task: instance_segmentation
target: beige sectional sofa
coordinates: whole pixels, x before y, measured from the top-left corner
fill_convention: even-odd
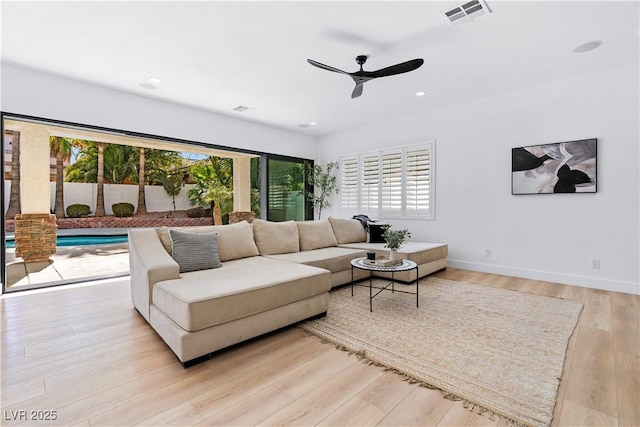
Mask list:
[[[351,282],[352,276],[350,260],[366,256],[366,251],[389,252],[380,244],[367,243],[367,233],[357,220],[330,218],[329,220],[296,222],[271,222],[257,219],[251,224],[244,221],[233,225],[182,228],[130,229],[129,238],[132,301],[135,307],[173,351],[185,367],[206,359],[217,350],[303,320],[326,315],[330,288]],[[417,262],[421,277],[446,267],[447,245],[410,242],[404,245],[398,253]],[[369,276],[368,272],[355,269],[353,273],[356,280]],[[409,281],[416,277],[412,277],[395,275],[397,279]]]

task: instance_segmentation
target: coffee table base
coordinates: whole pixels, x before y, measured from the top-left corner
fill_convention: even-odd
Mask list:
[[[416,307],[419,307],[419,272],[417,264],[414,268],[416,271],[416,277],[415,281],[416,291],[414,292],[407,291],[401,290],[395,290],[395,284],[394,273],[395,272],[391,271],[391,281],[386,285],[381,287],[377,286],[373,286],[373,270],[369,270],[369,286],[370,312],[373,312],[372,307],[373,299],[378,295],[385,290],[389,290],[389,287],[391,287],[391,292],[394,293],[396,292],[414,295],[416,295]],[[367,287],[366,285],[360,285],[354,284],[354,278],[353,269],[359,267],[351,265],[351,270],[351,295],[354,296],[354,286],[358,286]],[[374,295],[373,291],[375,288],[377,291]]]

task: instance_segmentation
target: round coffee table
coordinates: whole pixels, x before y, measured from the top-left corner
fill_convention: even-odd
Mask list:
[[[416,307],[419,307],[419,274],[418,265],[414,262],[409,260],[403,259],[401,264],[389,266],[382,266],[366,263],[367,257],[353,259],[350,263],[351,267],[352,278],[351,283],[351,292],[353,297],[354,279],[353,268],[369,271],[369,281],[370,305],[370,310],[372,313],[372,302],[374,297],[391,287],[392,293],[398,292],[412,294],[416,294]],[[394,272],[409,271],[414,269],[416,270],[416,278],[415,282],[416,288],[415,292],[404,291],[395,289],[395,285]],[[374,272],[383,272],[392,273],[391,282],[384,286],[380,287],[373,286],[372,281],[372,276]],[[377,293],[373,294],[373,289],[377,289]]]

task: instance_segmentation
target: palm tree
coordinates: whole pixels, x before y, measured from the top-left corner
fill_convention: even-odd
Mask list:
[[[213,209],[214,225],[223,225],[221,206],[231,200],[233,195],[233,191],[226,187],[218,185],[219,186],[210,185],[201,196],[202,201],[213,205]]]
[[[105,143],[99,142],[97,144],[98,151],[97,156],[97,195],[95,215],[97,217],[105,216],[104,199],[104,151]]]
[[[140,147],[139,156],[138,184],[138,201],[137,214],[146,214],[145,185],[145,148]],[[175,209],[175,196],[174,198],[174,211]]]
[[[211,206],[213,213],[215,225],[222,224],[222,210],[233,210],[228,202],[233,199],[233,172],[231,159],[211,156],[205,161],[199,162],[191,167],[189,173],[191,178],[195,184],[187,193],[192,205],[199,205],[203,207]]]
[[[128,184],[138,181],[138,149],[134,147],[114,144],[104,144],[103,157],[103,177],[104,183],[115,184]],[[66,169],[66,182],[80,182],[97,183],[98,161],[98,147],[96,142],[85,142],[81,147],[75,162]]]
[[[114,144],[105,144],[103,155],[103,177],[104,183],[113,184],[130,184],[138,181],[138,158],[139,152],[137,148],[130,146]]]
[[[79,149],[79,151],[76,157],[76,161],[67,168],[66,179],[67,182],[91,183],[97,183],[97,157],[98,151],[96,143],[87,141]]]
[[[65,218],[64,199],[64,162],[69,160],[71,156],[73,146],[77,144],[75,140],[69,138],[50,136],[50,149],[51,155],[56,157],[56,189],[54,209],[54,213],[57,218]]]
[[[10,174],[11,178],[11,186],[9,203],[5,218],[9,219],[14,219],[17,214],[21,213],[20,194],[20,133],[17,131],[5,131],[5,133],[12,136],[12,147],[11,170]]]

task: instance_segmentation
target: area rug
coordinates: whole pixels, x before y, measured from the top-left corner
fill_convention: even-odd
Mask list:
[[[579,302],[529,294],[521,292],[436,278],[427,278],[420,281],[419,309],[414,295],[384,291],[373,299],[373,312],[369,311],[369,287],[356,286],[353,298],[349,285],[330,292],[328,313],[326,317],[301,324],[301,328],[371,362],[404,375],[406,379],[428,387],[440,389],[445,397],[464,401],[465,406],[480,413],[500,416],[510,424],[530,426],[548,426],[552,419],[560,379],[562,375],[568,342],[576,326],[582,307]],[[415,291],[415,286],[397,284],[397,289]],[[388,282],[376,281],[379,286]]]

